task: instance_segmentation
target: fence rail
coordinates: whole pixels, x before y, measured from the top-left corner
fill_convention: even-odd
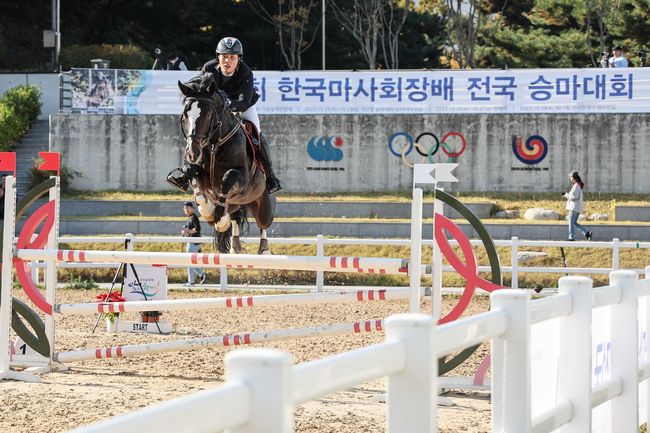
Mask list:
[[[650,353],[647,341],[640,348],[638,336],[639,326],[648,331],[649,317],[643,323],[638,320],[639,296],[648,308],[648,280],[639,283],[636,273],[629,271],[611,271],[610,285],[593,290],[593,281],[586,277],[564,277],[559,280],[560,294],[550,298],[531,301],[530,293],[515,289],[498,290],[491,294],[491,311],[436,327],[432,316],[413,314],[394,315],[387,320],[386,342],[295,366],[290,355],[276,350],[254,349],[229,353],[226,358],[226,384],[219,388],[97,423],[74,431],[78,433],[139,432],[148,422],[164,424],[168,430],[191,432],[209,431],[189,420],[209,419],[211,431],[226,429],[232,433],[287,433],[293,431],[293,412],[295,405],[377,378],[387,376],[387,432],[392,433],[437,433],[436,405],[432,399],[437,388],[437,357],[489,339],[492,343],[492,432],[547,433],[562,427],[565,432],[592,432],[592,409],[608,401],[611,405],[608,421],[612,432],[637,432],[640,422],[638,383],[647,379],[650,365],[638,362],[640,352],[647,358]],[[554,318],[559,319],[557,398],[543,411],[532,418],[531,325]],[[611,379],[592,386],[592,310],[607,305],[611,307]],[[226,416],[214,411],[213,405],[216,400],[236,402]],[[185,412],[192,405],[206,410],[200,414],[195,410]],[[646,403],[643,416],[650,414],[650,404]]]
[[[608,242],[600,241],[596,242],[550,241],[522,240],[515,237],[508,240],[494,240],[495,246],[511,248],[510,266],[501,266],[502,273],[511,273],[511,288],[518,288],[518,275],[524,273],[591,274],[605,275],[620,268],[620,250],[633,249],[650,249],[650,242],[622,242],[616,238]],[[518,254],[521,247],[539,248],[543,247],[560,248],[587,248],[608,249],[612,250],[611,267],[593,267],[589,268],[567,267],[521,266]],[[363,245],[368,246],[398,246],[411,247],[411,239],[376,239],[330,238],[319,235],[315,237],[299,238],[269,238],[269,243],[279,245],[316,245],[316,257],[325,257],[325,246]],[[102,242],[124,244],[128,250],[133,250],[138,243],[204,243],[208,244],[213,242],[212,237],[191,238],[176,236],[142,236],[130,234],[122,236],[99,237],[95,236],[64,236],[59,238],[59,243],[91,243]],[[68,263],[62,262],[57,266],[68,268],[116,268],[120,263]],[[225,266],[220,268],[219,290],[226,290],[228,286],[228,270]],[[315,291],[324,291],[324,270],[316,271]],[[258,244],[259,238],[242,239],[243,243]],[[490,266],[478,266],[478,272],[491,272]],[[447,265],[442,267],[442,272],[456,272],[452,267]],[[433,240],[423,240],[422,245],[429,247],[433,246]],[[45,267],[45,263],[33,263],[33,269]],[[482,245],[481,240],[472,240],[471,244],[476,247]],[[631,269],[640,275],[644,275],[644,269]],[[457,241],[451,240],[449,245],[458,246]],[[172,268],[185,267],[182,265],[171,265]]]

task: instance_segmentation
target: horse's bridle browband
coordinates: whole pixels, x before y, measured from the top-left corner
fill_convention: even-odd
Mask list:
[[[234,135],[241,126],[240,120],[226,135],[222,136],[221,131],[223,124],[222,119],[229,107],[224,102],[222,112],[217,117],[216,105],[212,98],[206,97],[187,97],[184,101],[201,101],[210,104],[212,116],[208,135],[196,134],[186,134],[184,129],[183,120],[184,112],[180,118],[180,128],[184,138],[199,139],[201,148],[205,148],[212,140],[213,136],[218,132],[219,134],[217,141],[211,151],[214,153],[220,146]]]

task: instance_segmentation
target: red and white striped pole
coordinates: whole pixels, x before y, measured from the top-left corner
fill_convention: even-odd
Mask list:
[[[204,253],[181,253],[159,252],[58,250],[18,249],[15,254],[16,258],[29,261],[42,261],[56,257],[57,262],[88,262],[148,264],[157,265],[181,265],[185,266],[200,265],[204,267],[218,267],[225,266],[229,268],[248,269],[270,269],[316,271],[320,270],[332,272],[351,272],[373,274],[399,274],[406,275],[408,271],[408,260],[399,258],[373,258],[328,256],[324,257],[310,256],[264,255]]]
[[[238,334],[231,334],[220,336],[133,345],[121,345],[110,347],[89,349],[77,351],[61,352],[54,353],[54,360],[61,363],[72,362],[86,360],[114,358],[172,351],[181,351],[205,348],[247,345],[262,342],[311,337],[317,337],[356,333],[370,333],[384,330],[383,319],[324,325],[314,327],[266,331]]]
[[[361,290],[354,292],[331,293],[325,292],[318,293],[248,296],[167,300],[132,301],[123,302],[63,304],[55,305],[54,311],[62,315],[107,313],[119,313],[149,311],[201,310],[219,308],[241,308],[272,305],[294,305],[333,302],[354,302],[383,301],[409,298],[409,288],[398,288],[396,289],[370,290]]]

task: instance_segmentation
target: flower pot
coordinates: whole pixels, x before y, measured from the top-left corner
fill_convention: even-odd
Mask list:
[[[106,319],[107,332],[117,332],[117,321],[120,319],[116,318],[112,318],[108,317]]]

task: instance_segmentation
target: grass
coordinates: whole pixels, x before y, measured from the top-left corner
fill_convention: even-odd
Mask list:
[[[480,202],[493,202],[496,206],[495,210],[516,209],[524,210],[529,208],[538,207],[557,211],[566,216],[565,205],[566,201],[558,192],[548,193],[510,192],[487,192],[483,193],[469,192],[451,193],[465,203]],[[179,192],[156,192],[150,193],[142,192],[108,191],[72,191],[62,197],[67,200],[99,200],[132,201],[184,201],[192,197],[188,194],[183,194]],[[277,200],[281,202],[310,201],[343,201],[410,202],[411,197],[410,193],[366,193],[353,192],[344,194],[337,193],[325,194],[302,194],[282,193],[277,196]],[[612,221],[614,214],[615,205],[650,205],[650,194],[591,193],[587,190],[585,194],[586,214],[604,213],[609,215]],[[427,193],[424,200],[432,200],[432,193]]]
[[[296,285],[315,284],[315,273],[305,271],[253,270],[230,270],[228,278],[232,284],[277,284]],[[336,285],[408,286],[409,281],[407,276],[375,275],[330,272],[325,274],[325,285]],[[347,246],[325,245],[325,255],[371,257],[409,258],[410,252],[409,247],[381,246]],[[591,248],[565,248],[567,263],[569,267],[612,268],[611,250]],[[60,268],[59,273],[59,282],[65,282],[77,280],[93,280],[97,282],[110,282],[114,275],[114,270]],[[620,269],[641,269],[650,263],[650,249],[622,249],[620,255]],[[557,280],[565,274],[519,273],[519,287],[557,287]],[[562,267],[563,263],[559,248],[524,248],[525,251],[544,251],[548,256],[538,258],[524,264],[525,266]],[[285,255],[316,255],[315,245],[272,245],[273,254]],[[61,249],[114,250],[123,248],[122,243],[77,243],[61,244]],[[180,252],[184,250],[180,243],[136,243],[136,251],[159,251]],[[465,280],[453,273],[444,273],[443,285],[450,287],[464,286]],[[187,278],[185,269],[170,269],[168,269],[169,282],[182,283]],[[474,251],[478,265],[488,265],[487,255],[482,247],[475,247]],[[497,247],[502,267],[510,263],[510,248]],[[219,282],[219,269],[207,269],[208,281],[214,283]],[[608,285],[607,275],[591,275],[595,285]],[[422,259],[423,263],[430,263],[432,254],[425,247]],[[246,248],[252,253],[256,252],[257,245],[245,244]],[[503,280],[504,285],[510,285],[510,274],[505,274]],[[212,245],[206,244],[203,248],[203,252],[213,252]],[[456,249],[456,254],[465,262],[461,252]],[[430,279],[424,279],[423,284],[430,285]],[[481,274],[483,278],[490,279],[490,274]]]

